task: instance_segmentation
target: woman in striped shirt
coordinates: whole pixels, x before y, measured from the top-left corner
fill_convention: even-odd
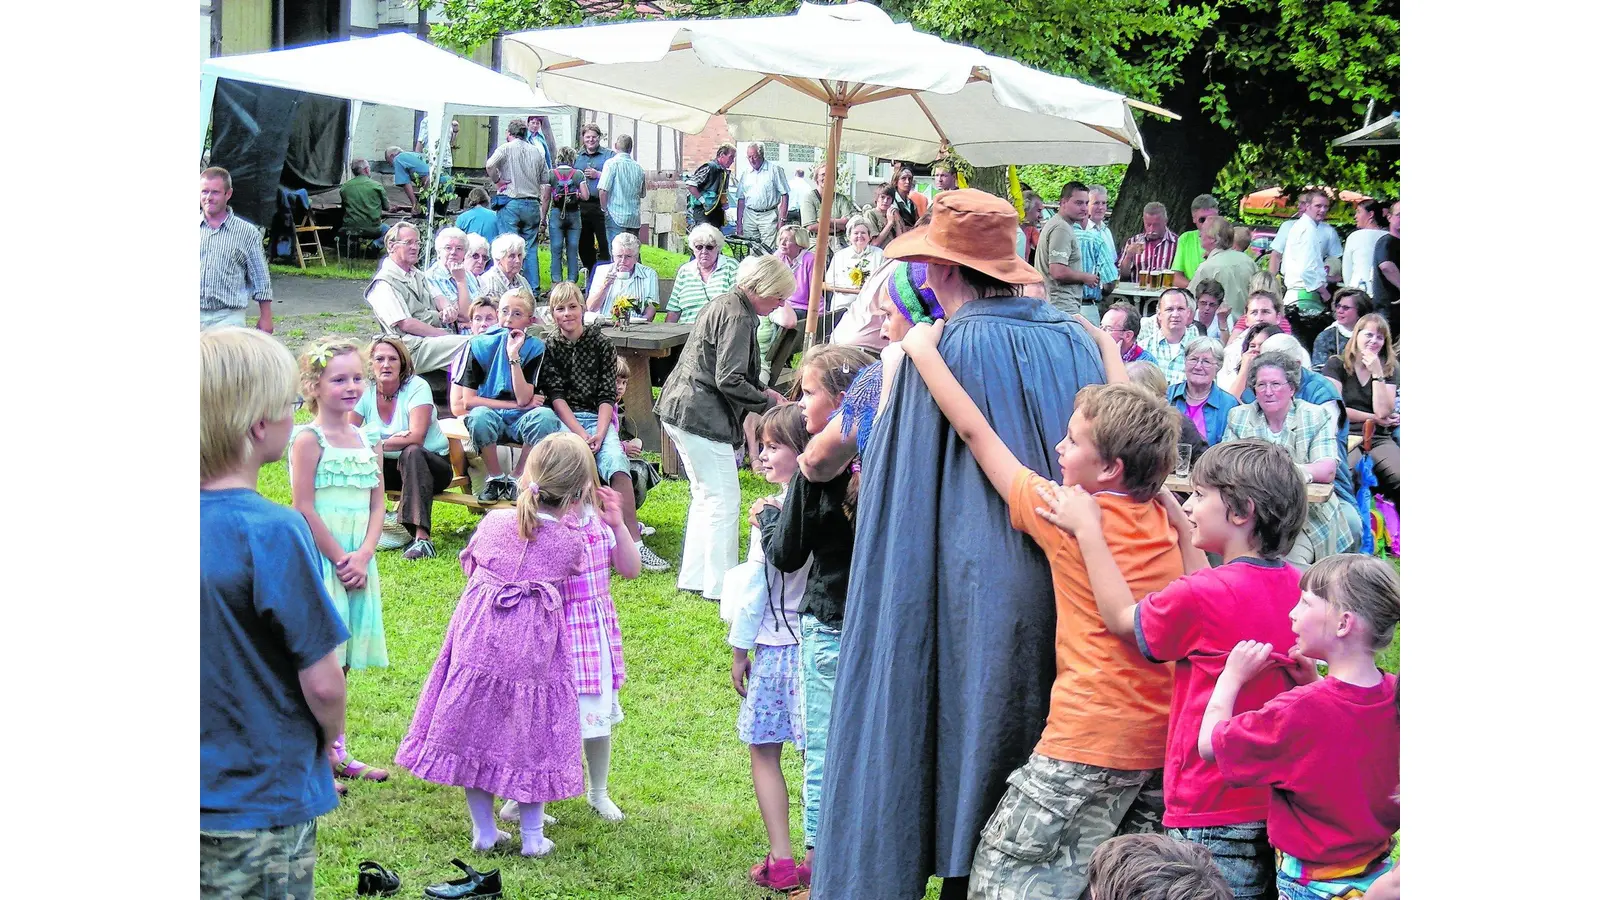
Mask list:
[[[701,308],[712,299],[727,293],[733,288],[737,265],[732,259],[721,254],[724,241],[721,231],[705,222],[693,229],[688,237],[693,257],[676,271],[672,292],[666,304],[666,322],[691,324],[696,320]]]

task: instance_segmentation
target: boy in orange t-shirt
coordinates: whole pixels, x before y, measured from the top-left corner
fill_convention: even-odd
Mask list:
[[[902,343],[940,408],[994,486],[1007,497],[1013,527],[1030,535],[1048,557],[1057,600],[1056,674],[1047,724],[1032,757],[1008,777],[1009,787],[984,829],[971,869],[968,897],[1000,899],[1024,896],[1079,897],[1087,889],[1087,864],[1096,846],[1115,835],[1158,830],[1163,811],[1161,784],[1172,683],[1171,665],[1150,662],[1104,627],[1076,540],[1043,517],[1038,507],[1053,495],[1053,483],[1024,467],[997,435],[937,353],[940,326],[917,325]],[[1154,499],[1175,464],[1180,422],[1176,410],[1128,383],[1086,386],[1077,395],[1067,435],[1057,447],[1064,485],[1080,485],[1100,503],[1104,533],[1124,577],[1140,591],[1156,592],[1183,575],[1183,560],[1169,517],[1175,514],[1176,501]],[[1112,380],[1126,380],[1117,355],[1107,360]]]

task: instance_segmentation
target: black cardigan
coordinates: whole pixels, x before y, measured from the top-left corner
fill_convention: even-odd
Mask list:
[[[815,617],[822,624],[835,629],[841,629],[853,553],[854,527],[844,510],[851,473],[847,471],[829,482],[817,484],[807,481],[799,471],[791,478],[782,509],[766,508],[759,517],[762,546],[768,562],[784,573],[798,571],[810,558],[812,562],[799,610]]]

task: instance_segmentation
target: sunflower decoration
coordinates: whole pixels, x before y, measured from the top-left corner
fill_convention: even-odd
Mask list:
[[[865,255],[858,259],[849,271],[848,276],[852,287],[859,289],[872,272],[871,259]]]
[[[611,307],[611,315],[615,323],[620,327],[626,327],[629,323],[629,315],[636,307],[636,299],[626,296],[619,296],[614,301]]]

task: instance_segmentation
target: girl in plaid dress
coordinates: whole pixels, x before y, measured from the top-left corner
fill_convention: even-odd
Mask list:
[[[588,773],[587,801],[599,816],[614,823],[623,820],[623,813],[609,797],[607,785],[610,764],[612,727],[624,718],[617,694],[625,679],[620,630],[609,587],[612,568],[624,578],[637,578],[642,568],[637,546],[632,539],[618,541],[616,532],[591,505],[567,516],[565,522],[581,535],[583,543],[582,559],[577,573],[566,578],[559,588],[564,600],[567,636],[573,659],[584,757]],[[508,801],[500,812],[503,820],[515,817],[515,805]],[[598,489],[600,498],[615,498],[614,492],[604,486]],[[551,824],[556,820],[545,814],[543,824]]]

